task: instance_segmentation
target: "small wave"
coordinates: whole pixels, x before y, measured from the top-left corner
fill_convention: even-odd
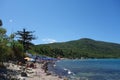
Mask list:
[[[74,73],[70,70],[66,68],[63,68],[64,71],[67,71],[67,74],[70,75],[70,74],[74,75]]]
[[[64,68],[65,71],[69,70],[65,68]]]
[[[53,66],[55,67],[57,65],[54,64]]]
[[[68,69],[68,74],[72,74],[73,73],[69,70]]]

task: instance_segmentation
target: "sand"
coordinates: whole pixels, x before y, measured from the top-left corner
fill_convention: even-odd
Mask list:
[[[32,73],[27,73],[28,77],[21,77],[21,75],[20,74],[15,76],[17,76],[17,78],[19,78],[21,80],[66,80],[62,78],[59,78],[59,76],[51,74],[49,75],[46,74],[42,68],[41,69],[42,64],[35,63],[37,68],[34,69],[30,68],[28,69],[30,70],[25,70],[25,73],[27,71]],[[11,63],[10,62],[10,66],[7,68],[12,70],[16,71],[14,70],[19,71],[21,66],[15,65]],[[14,66],[13,67],[13,65],[14,65]]]

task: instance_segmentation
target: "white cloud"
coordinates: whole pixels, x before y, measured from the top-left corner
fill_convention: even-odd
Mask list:
[[[45,38],[47,39],[42,39],[43,42],[48,43],[55,43],[57,41],[55,39]]]

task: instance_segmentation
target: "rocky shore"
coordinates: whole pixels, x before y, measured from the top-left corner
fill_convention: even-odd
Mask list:
[[[35,68],[30,67],[26,67],[26,65],[23,66],[12,63],[4,63],[4,64],[6,67],[6,69],[0,69],[0,76],[2,80],[68,80],[66,78],[62,78],[56,75],[49,72],[48,73],[46,69],[47,65],[46,64],[48,63],[43,64],[39,63],[34,63],[35,67]]]

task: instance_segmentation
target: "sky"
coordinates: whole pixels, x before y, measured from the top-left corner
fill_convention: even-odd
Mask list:
[[[22,31],[23,29],[24,28],[29,31],[36,31],[32,34],[36,36],[36,40],[32,41],[35,44],[44,44],[58,42],[64,42],[73,40],[77,40],[83,38],[90,38],[96,40],[109,42],[118,43],[120,44],[120,0],[0,0],[0,19],[1,19],[3,23],[3,27],[7,30],[7,35],[9,35],[18,31]]]

